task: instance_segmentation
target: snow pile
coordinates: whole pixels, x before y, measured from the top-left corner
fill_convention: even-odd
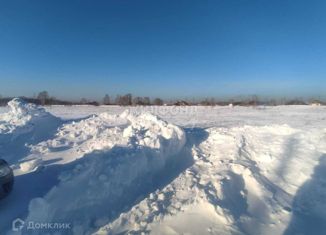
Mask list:
[[[106,113],[95,115],[85,119],[64,124],[59,129],[54,138],[42,142],[32,147],[31,152],[34,155],[41,155],[48,160],[57,158],[60,151],[60,163],[68,163],[84,156],[89,153],[99,150],[103,151],[112,149],[114,147],[131,147],[136,148],[141,147],[156,150],[163,155],[171,155],[179,151],[183,146],[185,142],[185,136],[182,130],[174,125],[168,123],[148,113],[142,114],[131,114],[127,111],[119,115],[110,115]]]
[[[290,233],[304,231],[303,229],[291,230],[290,223],[295,229],[302,222],[309,228],[317,227],[316,231],[326,231],[322,226],[326,222],[325,218],[324,207],[326,191],[324,184],[325,180],[325,164],[320,162],[325,154],[325,132],[307,132],[284,125],[272,125],[260,127],[250,126],[227,128],[211,128],[206,130],[208,138],[198,146],[194,145],[191,150],[194,160],[194,164],[180,175],[170,184],[161,190],[157,190],[130,210],[98,230],[95,234],[119,234],[127,231],[132,234],[139,234],[148,231],[152,234],[258,234],[281,234],[288,229]],[[308,183],[311,175],[313,179],[314,184]],[[316,218],[315,222],[311,223],[311,218]],[[313,196],[308,192],[315,192]]]
[[[31,201],[27,221],[35,221],[44,222],[48,221],[69,222],[73,224],[73,233],[78,234],[88,234],[95,229],[103,225],[140,198],[144,197],[143,193],[151,189],[160,179],[155,177],[164,167],[167,161],[178,154],[185,144],[185,133],[179,128],[147,113],[138,115],[124,113],[120,115],[112,115],[102,114],[77,122],[66,124],[58,131],[56,138],[41,143],[33,148],[33,155],[42,155],[43,162],[53,160],[56,155],[61,157],[60,163],[65,163],[63,172],[59,175],[60,183],[51,190],[42,198],[37,198]]]
[[[19,217],[26,222],[21,234],[217,234],[285,234],[326,234],[325,200],[326,196],[326,148],[325,107],[273,107],[255,109],[243,107],[199,107],[194,115],[190,114],[184,106],[179,114],[174,112],[174,107],[167,107],[164,119],[172,122],[166,122],[151,114],[132,110],[123,112],[124,107],[78,107],[78,112],[85,114],[98,114],[82,118],[70,111],[73,107],[55,107],[59,113],[74,115],[75,120],[65,120],[55,117],[36,106],[26,104],[18,99],[10,103],[10,112],[0,115],[0,155],[14,167],[15,185],[13,192],[5,199],[0,202],[0,234],[10,234],[12,221]],[[32,230],[26,230],[30,222],[41,224],[54,223],[71,224],[68,230],[39,228]],[[183,124],[183,129],[172,123]],[[108,112],[102,113],[106,108]]]
[[[36,119],[51,115],[44,110],[44,109],[39,106],[33,104],[27,103],[23,100],[19,98],[15,98],[8,103],[10,110],[8,113],[0,114],[0,134],[4,134],[11,133],[20,127],[24,127],[25,129],[30,130],[37,120]]]
[[[19,98],[16,98],[8,103],[9,111],[0,115],[0,155],[7,160],[11,164],[16,163],[27,156],[29,154],[31,146],[49,138],[55,133],[58,127],[62,125],[63,121],[47,112],[41,107],[33,104],[27,103],[23,100]],[[24,169],[27,169],[25,164]]]
[[[170,155],[175,152],[179,152],[185,143],[185,139],[184,132],[179,128],[175,128],[175,125],[166,122],[159,119],[157,116],[151,115],[148,112],[143,114],[135,115],[130,114],[125,117],[131,122],[131,125],[125,129],[124,128],[123,136],[129,138],[129,140],[135,142],[133,143],[137,145],[159,150],[161,149],[165,155]],[[127,115],[124,112],[122,115],[123,116]],[[172,141],[177,140],[179,141]]]
[[[127,120],[119,118],[119,116],[113,115],[108,115],[104,113],[99,115],[94,115],[88,118],[77,121],[73,121],[63,124],[57,131],[54,137],[45,141],[41,142],[36,145],[32,146],[31,151],[32,155],[41,156],[46,160],[57,159],[59,154],[61,162],[56,162],[62,164],[71,162],[83,157],[86,154],[98,150],[103,150],[110,149],[117,144],[127,146],[127,140],[123,138],[122,133],[124,126],[128,124]]]

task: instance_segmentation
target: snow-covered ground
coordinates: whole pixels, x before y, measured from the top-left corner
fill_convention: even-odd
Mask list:
[[[0,234],[197,234],[326,234],[326,107],[298,106],[254,107],[165,107],[71,106],[55,106],[43,108],[27,104],[16,98],[5,108],[0,108],[0,156],[9,162],[14,170],[15,183],[13,192],[0,202]],[[12,223],[17,217],[26,222],[19,231],[12,231]]]

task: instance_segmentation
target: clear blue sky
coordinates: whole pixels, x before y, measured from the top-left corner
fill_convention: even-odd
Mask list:
[[[190,97],[223,97],[255,94],[269,96],[324,96],[326,92],[326,1],[274,0],[156,0],[91,0],[87,1],[45,0],[0,0],[0,93],[4,96],[32,95],[42,90],[48,90],[50,94],[61,98],[78,99],[82,97],[99,99],[106,93],[113,95],[130,92],[136,95],[158,96],[163,98]]]

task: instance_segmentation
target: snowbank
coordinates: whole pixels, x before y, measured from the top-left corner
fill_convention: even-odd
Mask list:
[[[5,134],[14,132],[17,128],[24,127],[26,131],[30,131],[33,125],[38,120],[36,119],[42,118],[48,116],[52,116],[39,106],[33,104],[27,103],[23,100],[19,98],[15,98],[8,103],[8,107],[10,108],[9,112],[0,115],[0,134]]]
[[[262,127],[252,126],[247,126],[228,128],[212,128],[206,129],[207,139],[198,145],[195,142],[191,149],[194,160],[194,164],[181,174],[171,183],[161,190],[156,191],[115,220],[104,226],[94,234],[98,235],[109,234],[119,234],[127,231],[132,234],[139,234],[147,231],[151,234],[179,234],[183,233],[196,234],[281,234],[286,230],[288,235],[308,231],[302,234],[320,234],[321,230],[326,233],[324,208],[326,191],[325,186],[325,141],[326,134],[323,130],[306,132],[286,125],[271,125]],[[198,139],[198,134],[194,133],[194,140]]]
[[[151,114],[133,110],[122,112],[123,107],[78,107],[78,113],[89,114],[98,113],[89,117],[74,116],[75,120],[63,120],[48,113],[41,108],[16,99],[10,102],[10,111],[0,115],[0,155],[12,164],[15,175],[15,187],[10,196],[0,202],[0,234],[7,234],[11,232],[11,222],[18,217],[24,220],[27,227],[29,222],[40,223],[60,223],[71,224],[70,230],[27,230],[26,226],[21,234],[142,234],[271,234],[326,234],[325,204],[326,150],[325,107],[271,107],[264,109],[217,107],[199,107],[194,115],[185,110],[175,114],[173,107],[166,107],[165,121]],[[56,107],[58,113],[72,114],[72,108]],[[181,129],[172,123],[195,127]],[[108,112],[102,113],[107,108]]]
[[[27,103],[23,100],[19,98],[16,98],[8,103],[9,111],[5,113],[0,114],[0,155],[12,164],[27,156],[30,151],[29,145],[33,145],[51,137],[55,133],[57,129],[64,122],[59,118],[55,117],[49,113],[45,111],[45,109],[39,106],[33,104]]]
[[[145,193],[161,180],[155,177],[164,167],[166,163],[171,157],[175,157],[183,147],[185,143],[185,135],[183,130],[148,113],[137,115],[133,115],[126,112],[120,115],[111,115],[103,114],[80,121],[64,125],[58,132],[54,139],[41,143],[33,149],[34,154],[40,154],[42,150],[43,161],[48,161],[52,159],[54,154],[62,158],[60,163],[65,163],[64,171],[59,175],[60,183],[51,190],[45,197],[32,200],[29,206],[29,214],[26,220],[43,222],[52,221],[73,223],[73,234],[88,234],[95,229],[104,224],[130,206]],[[40,230],[34,233],[41,233]],[[55,148],[59,148],[60,153]]]

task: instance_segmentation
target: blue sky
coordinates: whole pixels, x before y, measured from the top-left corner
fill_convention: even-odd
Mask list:
[[[99,99],[107,93],[113,96],[129,92],[138,95],[167,98],[214,97],[225,97],[256,94],[263,96],[280,96],[325,97],[326,89],[326,1],[274,0],[165,0],[155,1],[133,0],[46,1],[20,0],[0,1],[0,94],[4,96],[32,95],[42,90],[48,90],[50,94],[60,98],[78,99],[82,97],[93,99]]]

